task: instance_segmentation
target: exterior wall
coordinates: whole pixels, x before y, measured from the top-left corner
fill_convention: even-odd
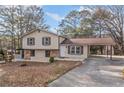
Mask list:
[[[47,32],[42,31],[40,32],[37,31],[35,32],[23,37],[23,41],[22,45],[23,49],[58,49],[58,44],[59,46],[58,41],[58,36]],[[47,46],[42,45],[42,37],[51,37],[51,45]],[[27,38],[31,38],[29,37],[34,37],[35,39],[35,45],[28,46],[27,43]],[[62,37],[60,37],[60,41],[62,41]]]
[[[24,53],[24,59],[29,60],[30,60],[30,51],[29,50],[25,50]]]
[[[57,50],[51,50],[50,52],[50,56],[53,57],[58,57],[59,55],[59,51]]]
[[[88,56],[88,46],[87,45],[83,45],[83,54],[81,55],[74,55],[68,54],[68,49],[66,45],[61,45],[60,48],[60,57],[64,57],[75,58],[87,58]]]
[[[30,52],[27,52],[31,50],[24,50],[24,59],[29,61],[40,62],[49,62],[49,57],[45,57],[45,50],[35,50],[35,56],[30,56]],[[57,57],[59,52],[58,50],[51,50],[50,52],[50,56],[55,57]]]
[[[45,57],[45,50],[35,50],[35,55],[36,56],[32,57],[31,58],[32,61],[41,62],[49,62],[49,57]]]
[[[66,39],[63,37],[58,38],[60,39],[60,42],[64,41]]]
[[[50,51],[50,56],[57,57],[59,56],[59,50],[58,52],[59,48],[59,44],[57,43],[61,42],[60,43],[66,38],[62,37],[58,37],[57,35],[52,34],[48,32],[43,31],[39,32],[37,31],[35,32],[34,32],[30,34],[23,37],[22,42],[22,48],[25,49],[34,49],[35,51],[35,56],[33,57],[30,56],[30,60],[33,61],[44,62],[48,62],[49,61],[49,57],[45,57],[45,50],[50,50],[51,52]],[[51,39],[51,45],[46,46],[42,45],[42,38],[45,37],[50,37]],[[29,37],[34,37],[35,39],[35,45],[27,45],[27,38],[31,38]]]

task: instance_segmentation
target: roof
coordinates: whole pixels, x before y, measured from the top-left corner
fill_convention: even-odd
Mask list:
[[[85,45],[115,45],[115,43],[113,39],[109,37],[110,38],[78,38],[67,40],[67,39],[62,42],[61,44],[72,44]]]
[[[25,33],[20,37],[24,37],[28,35],[37,31],[39,31],[40,33],[40,31],[44,32],[58,36],[60,35],[58,35],[52,32],[46,30],[42,30],[36,29],[38,30],[33,30]],[[59,36],[61,37],[66,38],[64,36]]]
[[[73,43],[70,39],[66,38],[65,39],[65,40],[60,43],[63,44],[73,44]]]

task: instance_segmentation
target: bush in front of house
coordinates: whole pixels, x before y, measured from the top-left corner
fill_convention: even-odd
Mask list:
[[[3,55],[1,53],[0,55],[0,61],[4,60],[3,59]]]
[[[1,48],[0,50],[0,54],[4,56],[4,52]]]
[[[4,60],[4,54],[5,56],[4,51],[3,49],[0,49],[0,61]]]
[[[122,69],[122,74],[124,77],[124,69]]]
[[[53,63],[55,61],[54,58],[55,57],[50,57],[49,60],[50,63]]]

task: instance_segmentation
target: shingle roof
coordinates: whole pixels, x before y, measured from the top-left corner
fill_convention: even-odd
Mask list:
[[[46,30],[42,30],[36,29],[38,30],[33,30],[25,33],[20,37],[23,37],[35,32],[37,31],[41,32],[40,31],[52,34],[58,36],[65,38],[64,36],[57,35],[57,34]]]
[[[115,43],[113,39],[109,37],[110,38],[80,38],[70,39],[70,42],[74,43],[73,44],[83,45],[87,44],[85,45],[115,45]],[[61,43],[64,44],[72,44],[68,42],[67,43],[68,40],[65,41]]]
[[[70,39],[66,38],[65,39],[65,40],[60,43],[63,44],[73,44],[73,43]]]

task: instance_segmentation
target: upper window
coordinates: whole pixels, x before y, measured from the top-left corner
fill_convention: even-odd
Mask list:
[[[42,45],[50,45],[51,43],[51,38],[49,37],[43,37],[42,40]]]
[[[73,54],[71,55],[75,54],[73,55],[79,54],[83,54],[83,47],[79,46],[68,46],[68,54]]]
[[[35,38],[27,38],[27,45],[35,45]]]

